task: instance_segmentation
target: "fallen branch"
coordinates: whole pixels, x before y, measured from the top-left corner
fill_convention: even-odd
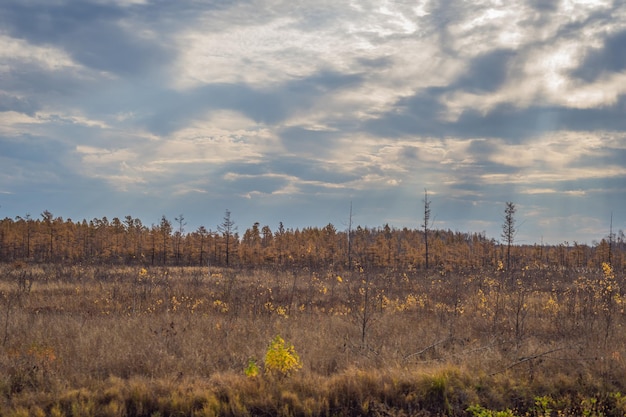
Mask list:
[[[421,355],[429,350],[434,348],[439,345],[449,340],[449,337],[445,339],[441,340],[429,346],[428,346],[420,351],[404,356],[403,360],[407,360],[412,357]]]
[[[497,375],[506,371],[514,367],[529,361],[540,358],[555,352],[567,349],[566,347],[560,347],[531,356],[521,358],[516,361],[505,368],[499,371],[495,372],[489,375],[492,376]]]

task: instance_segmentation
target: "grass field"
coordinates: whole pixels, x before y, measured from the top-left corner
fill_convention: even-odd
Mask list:
[[[405,272],[393,270],[311,271],[305,269],[287,271],[185,268],[159,268],[14,264],[0,266],[0,414],[4,416],[219,416],[270,416],[443,415],[466,416],[626,415],[626,342],[622,279],[606,264],[603,270],[550,269],[531,267],[512,272],[497,270]],[[268,366],[268,346],[278,335],[299,359],[297,367],[287,350]]]

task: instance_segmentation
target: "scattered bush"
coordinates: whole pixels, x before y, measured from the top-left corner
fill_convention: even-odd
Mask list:
[[[302,368],[302,363],[292,344],[288,344],[277,334],[271,342],[266,351],[264,364],[266,374],[278,377],[288,377],[297,371]]]
[[[532,268],[511,272],[512,280],[504,282],[499,271],[374,271],[368,307],[367,343],[362,343],[363,323],[354,320],[362,274],[348,271],[315,272],[308,271],[212,270],[209,275],[195,268],[20,266],[19,273],[28,277],[29,287],[16,299],[15,267],[0,265],[0,331],[4,343],[0,348],[0,415],[104,416],[171,415],[239,416],[254,415],[316,416],[389,415],[445,415],[495,417],[561,415],[626,416],[626,346],[623,275],[610,268],[580,271],[560,271]]]

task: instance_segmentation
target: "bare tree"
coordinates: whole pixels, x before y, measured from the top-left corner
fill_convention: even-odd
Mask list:
[[[425,269],[429,269],[429,253],[428,234],[430,223],[430,219],[431,213],[430,204],[431,202],[428,197],[428,193],[425,188],[424,209],[424,214],[422,227],[424,231],[425,255]]]
[[[510,269],[511,247],[514,241],[515,233],[516,235],[515,218],[516,208],[514,202],[506,202],[505,209],[505,213],[504,222],[502,228],[502,237],[507,246],[506,247],[506,267],[507,271]]]
[[[360,342],[358,348],[365,351],[368,347],[367,340],[367,333],[376,320],[376,316],[380,309],[381,291],[377,284],[377,277],[372,273],[365,270],[358,262],[355,266],[356,270],[349,281],[348,287],[349,293],[349,301],[351,313],[351,319],[359,330]]]
[[[48,230],[49,241],[48,258],[50,260],[52,260],[54,253],[54,249],[53,245],[54,239],[54,216],[50,211],[46,210],[41,214],[42,219]]]
[[[227,208],[223,220],[223,221],[218,227],[218,231],[221,232],[223,237],[225,241],[225,261],[227,267],[229,264],[230,246],[230,242],[236,229],[235,222],[231,218],[231,213]]]
[[[610,219],[609,241],[608,256],[608,264],[612,266],[612,256],[613,244],[615,236],[613,232],[613,212],[611,212]]]
[[[181,253],[180,255],[181,242],[184,234],[184,228],[187,222],[184,222],[184,217],[181,213],[175,220],[178,224],[178,229],[175,233],[175,244],[176,248],[175,251],[176,261],[177,265],[180,264]]]
[[[203,226],[201,226],[197,229],[196,233],[200,238],[200,252],[199,256],[200,256],[199,262],[200,260],[200,265],[203,266],[204,264],[204,257],[203,259],[204,251],[204,246],[208,236],[210,236],[210,232]]]
[[[24,234],[23,243],[25,255],[26,258],[29,259],[31,254],[30,250],[31,244],[31,232],[32,220],[31,216],[28,212],[24,217],[16,216],[17,220],[24,222],[25,226],[25,230]]]
[[[163,215],[159,226],[159,230],[162,236],[162,241],[163,265],[165,265],[167,260],[167,246],[168,240],[171,235],[172,229],[172,223],[167,219],[165,215]]]
[[[350,208],[348,224],[347,239],[347,251],[348,265],[348,269],[351,270],[352,268],[352,255],[351,251],[352,247],[351,234],[352,236],[352,219],[353,215],[352,208],[352,202],[350,202]]]

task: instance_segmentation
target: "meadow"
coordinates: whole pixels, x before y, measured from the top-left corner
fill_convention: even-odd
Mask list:
[[[606,263],[600,268],[562,268],[534,265],[507,271],[501,263],[492,268],[457,270],[444,269],[421,270],[355,267],[350,270],[294,268],[287,269],[60,265],[16,263],[0,265],[0,414],[4,416],[242,416],[619,416],[626,415],[626,345],[623,277]]]

